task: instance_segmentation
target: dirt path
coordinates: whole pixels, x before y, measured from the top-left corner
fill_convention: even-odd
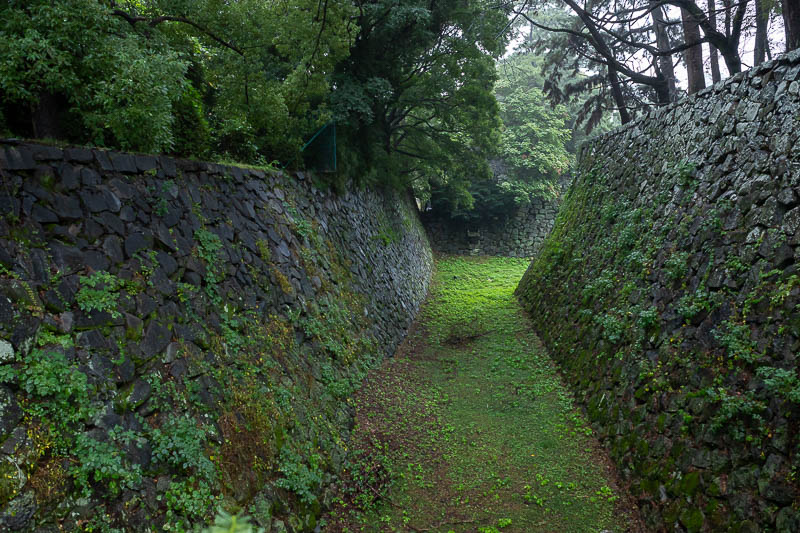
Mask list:
[[[395,357],[371,374],[354,399],[357,423],[352,437],[350,478],[324,530],[334,532],[376,531],[495,532],[611,532],[640,531],[638,520],[600,448],[527,321],[512,294],[528,262],[524,260],[502,259],[440,258],[437,264],[436,283],[415,327]]]

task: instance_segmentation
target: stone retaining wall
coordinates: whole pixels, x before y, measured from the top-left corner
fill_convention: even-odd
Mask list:
[[[311,531],[332,496],[332,484],[343,467],[353,408],[346,401],[368,368],[395,351],[425,297],[432,267],[432,253],[411,197],[386,190],[336,193],[315,188],[311,176],[105,151],[1,141],[0,156],[0,529],[22,530],[114,526],[137,532],[166,523],[176,530],[207,520],[218,504],[246,509],[267,531]]]
[[[800,50],[725,81],[583,146],[576,175],[553,229],[517,290],[538,331],[582,399],[594,427],[611,452],[653,531],[800,531],[798,478],[800,461],[800,380],[797,357],[800,350],[800,147]]]
[[[508,219],[502,220],[476,222],[467,224],[452,220],[443,220],[430,212],[422,214],[423,222],[434,250],[441,253],[468,255],[485,255],[515,257],[533,257],[553,225],[558,207],[558,201],[536,198],[528,205],[520,207]]]

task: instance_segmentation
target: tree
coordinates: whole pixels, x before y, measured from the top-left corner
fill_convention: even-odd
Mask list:
[[[563,105],[551,106],[542,90],[543,81],[539,72],[539,62],[530,54],[520,54],[503,61],[500,71],[500,79],[496,85],[495,92],[499,105],[503,127],[498,155],[506,168],[505,180],[501,180],[501,187],[514,192],[516,204],[524,204],[536,197],[554,197],[557,193],[558,179],[570,166],[572,158],[566,149],[572,135],[567,123],[567,110]]]
[[[24,2],[13,1],[2,4],[0,13],[0,100],[6,104],[6,114],[36,137],[75,137],[101,144],[110,144],[129,149],[159,151],[172,145],[172,103],[183,91],[186,63],[157,34],[146,40],[109,17],[108,8],[92,0],[33,0]]]
[[[144,151],[175,151],[187,155],[210,144],[217,146],[217,156],[249,161],[278,159],[296,162],[303,139],[331,117],[327,106],[334,67],[346,57],[358,28],[352,24],[354,4],[324,0],[294,0],[290,2],[263,2],[259,0],[129,0],[125,1],[69,0],[13,0],[0,6],[0,50],[4,55],[0,67],[0,100],[14,130],[31,136],[50,137]]]
[[[725,0],[725,12],[726,22],[725,33],[718,31],[706,12],[693,0],[666,0],[665,3],[680,8],[686,12],[703,31],[704,36],[700,42],[707,42],[719,51],[720,55],[722,55],[729,73],[734,74],[741,71],[741,58],[739,50],[739,45],[742,34],[744,20],[750,0],[738,0],[735,11],[730,0]],[[694,46],[690,41],[690,45]]]
[[[688,93],[691,94],[705,88],[705,79],[703,65],[702,47],[698,44],[688,48],[684,52],[684,61],[686,66],[688,82]],[[698,21],[695,18],[695,16],[685,9],[681,9],[681,15],[683,26],[683,30],[685,41],[689,43],[698,43],[702,40]]]
[[[498,109],[492,93],[495,76],[494,58],[502,52],[505,43],[497,37],[506,21],[505,13],[492,9],[485,0],[360,0],[356,2],[358,34],[347,58],[337,69],[331,101],[337,123],[344,132],[344,141],[340,143],[343,163],[351,169],[348,173],[368,183],[376,180],[378,175],[395,176],[397,184],[425,189],[430,181],[452,188],[453,197],[468,202],[464,187],[474,175],[488,175],[486,157],[496,141]]]
[[[623,25],[620,31],[615,30],[613,23],[606,22],[607,14],[589,12],[573,0],[564,0],[563,5],[569,8],[568,13],[560,9],[561,2],[553,2],[553,8],[540,12],[526,11],[527,3],[517,8],[516,14],[540,31],[530,48],[546,55],[545,68],[550,70],[550,80],[544,87],[557,103],[577,92],[588,91],[593,92],[599,84],[604,88],[591,99],[596,107],[589,116],[597,120],[605,108],[611,108],[618,112],[623,124],[632,119],[631,107],[637,107],[635,101],[655,100],[660,103],[669,103],[671,96],[670,86],[674,81],[667,77],[664,72],[653,64],[654,60],[648,63],[652,71],[647,73],[648,68],[643,69],[637,63],[635,55],[643,49],[657,58],[658,49],[647,41],[648,34]],[[588,71],[595,73],[583,79],[580,83],[566,86],[566,93],[561,90],[561,85],[558,81],[565,70],[572,76]],[[630,82],[649,88],[643,92],[630,87]],[[595,9],[597,5],[587,5],[587,8]]]
[[[111,3],[114,16],[126,21],[134,28],[157,29],[170,35],[173,46],[198,66],[197,87],[202,94],[213,129],[214,142],[222,153],[239,160],[271,159],[297,162],[303,139],[332,117],[327,107],[334,67],[347,56],[357,30],[351,21],[355,13],[352,3],[323,0],[294,0],[290,2],[265,2],[258,0],[143,0]]]
[[[339,126],[344,171],[366,183],[393,181],[402,186],[436,179],[456,186],[472,174],[488,174],[486,155],[496,142],[498,109],[491,90],[495,79],[494,60],[504,49],[505,12],[492,9],[487,0],[301,0],[266,2],[259,0],[41,0],[23,2],[17,0],[0,7],[3,58],[0,65],[0,103],[14,131],[33,136],[48,136],[129,149],[199,155],[249,162],[280,161],[286,164],[302,165],[300,147],[322,126],[334,120]]]
[[[754,65],[759,65],[765,61],[767,55],[768,45],[767,28],[769,12],[765,9],[763,0],[754,0],[755,10],[755,27],[756,25],[754,52]]]
[[[781,11],[784,23],[786,44],[786,51],[800,48],[800,6],[796,0],[781,0]]]
[[[712,78],[712,84],[721,81],[721,75],[719,63],[719,54],[715,47],[710,47],[710,67]],[[708,10],[709,26],[715,31],[717,30],[716,15],[717,12],[715,0],[708,0]]]
[[[507,217],[521,206],[528,204],[535,198],[554,198],[559,192],[559,177],[569,168],[573,156],[566,150],[572,136],[568,123],[568,112],[564,106],[551,106],[542,90],[544,80],[540,73],[541,59],[531,54],[517,54],[498,63],[499,78],[494,92],[497,99],[503,124],[498,147],[492,163],[493,175],[490,180],[473,177],[468,186],[469,201],[462,203],[452,189],[447,187],[434,187],[432,198],[433,211],[439,216],[458,219],[463,221],[490,220]]]
[[[517,0],[514,9],[515,17],[540,30],[534,49],[548,56],[545,66],[552,81],[546,84],[545,90],[556,103],[579,91],[590,91],[611,97],[606,99],[594,97],[595,111],[612,110],[618,112],[622,123],[630,120],[641,110],[675,101],[679,96],[675,81],[675,67],[682,57],[688,76],[688,93],[696,92],[706,86],[701,44],[709,43],[711,75],[714,82],[722,78],[718,61],[721,54],[729,73],[738,73],[742,68],[740,40],[754,23],[760,40],[756,57],[770,52],[766,42],[766,26],[750,15],[755,8],[763,21],[770,17],[764,3],[752,8],[755,4],[749,0],[721,0],[721,7],[713,0],[708,0],[702,8],[695,0],[597,0],[592,1],[568,0]],[[563,89],[558,80],[565,69],[570,73],[591,72],[588,82]],[[718,14],[724,19],[723,27],[718,27]],[[553,17],[554,10],[567,16]],[[599,93],[595,91],[598,85],[605,87]],[[673,17],[677,11],[682,15],[678,20]]]
[[[652,15],[656,47],[660,50],[668,50],[671,48],[669,32],[669,25],[664,10],[664,6],[657,0],[650,0],[649,5]],[[668,96],[670,101],[674,101],[678,99],[677,83],[672,56],[668,54],[664,54],[657,57],[657,67],[661,72],[667,83]]]

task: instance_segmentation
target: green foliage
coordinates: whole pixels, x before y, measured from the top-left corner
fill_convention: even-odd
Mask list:
[[[112,317],[116,318],[120,316],[118,308],[119,291],[124,288],[125,283],[114,275],[106,271],[97,271],[88,276],[80,276],[79,280],[81,287],[76,295],[76,300],[80,308],[84,311],[88,312],[97,311],[110,313]]]
[[[205,228],[199,228],[194,235],[195,239],[198,243],[198,257],[206,262],[207,264],[212,265],[218,261],[219,257],[218,257],[223,245],[219,236]]]
[[[309,135],[331,117],[326,101],[330,93],[330,77],[336,65],[348,56],[351,42],[358,27],[350,22],[355,13],[355,6],[349,2],[326,3],[324,17],[318,13],[319,5],[313,0],[300,0],[290,3],[275,3],[247,0],[242,2],[223,4],[214,1],[196,2],[180,2],[174,6],[163,6],[163,10],[175,13],[190,8],[195,19],[213,29],[238,46],[242,54],[222,49],[207,37],[200,37],[204,45],[217,51],[203,62],[205,78],[213,88],[210,95],[214,97],[216,104],[211,111],[214,143],[222,154],[228,154],[235,159],[266,157],[266,161],[277,159],[284,161],[296,160],[305,133]]]
[[[58,345],[65,349],[71,348],[74,344],[74,340],[70,334],[58,334],[51,331],[43,329],[38,334],[36,338],[36,344],[40,347],[51,345]]]
[[[735,274],[741,274],[745,273],[750,270],[750,266],[742,262],[741,258],[732,252],[728,256],[726,259],[725,264],[726,269]]]
[[[363,331],[357,320],[363,309],[363,304],[358,300],[352,300],[348,302],[341,301],[331,294],[324,294],[318,301],[311,304],[308,315],[298,320],[298,326],[323,349],[332,359],[347,365],[358,362],[365,362],[369,363],[374,352],[374,343]]]
[[[711,293],[701,287],[697,289],[694,293],[688,293],[683,295],[678,301],[676,306],[676,310],[686,321],[690,320],[703,311],[710,312],[714,306]]]
[[[721,327],[714,331],[714,336],[721,345],[727,349],[728,357],[734,360],[741,360],[750,363],[756,362],[763,355],[756,351],[756,346],[750,335],[750,329],[748,325],[729,320],[722,323]]]
[[[313,230],[311,223],[303,217],[300,214],[295,207],[285,202],[283,204],[286,211],[290,218],[293,227],[300,236],[306,239],[311,238]]]
[[[181,282],[176,283],[177,289],[177,295],[178,299],[181,303],[185,303],[189,302],[193,295],[197,293],[197,287],[189,283]]]
[[[696,186],[697,181],[695,176],[696,166],[694,162],[687,160],[683,160],[672,167],[669,171],[670,175],[675,179],[677,183],[684,187]]]
[[[290,3],[266,3],[253,0],[224,4],[215,0],[187,1],[98,2],[91,0],[35,0],[31,2],[11,1],[0,8],[0,46],[4,59],[0,67],[0,93],[7,108],[21,104],[38,105],[59,123],[54,132],[33,131],[34,135],[67,136],[72,141],[101,143],[126,149],[149,151],[173,150],[180,155],[204,156],[212,143],[224,154],[257,162],[267,153],[284,160],[296,158],[304,132],[312,131],[330,117],[326,104],[333,67],[347,56],[357,26],[350,24],[356,6],[348,2],[327,3],[322,16],[315,0],[301,0]],[[52,96],[69,102],[66,110],[55,107]]]
[[[231,514],[220,508],[215,517],[213,525],[203,529],[201,533],[263,533],[263,528],[256,527],[250,524],[249,519],[246,515],[236,514]]]
[[[189,526],[191,520],[205,518],[219,501],[215,493],[215,485],[218,479],[216,466],[205,453],[206,437],[208,431],[206,427],[198,424],[191,416],[183,415],[168,420],[162,427],[152,429],[149,436],[152,447],[152,456],[155,460],[170,465],[177,471],[189,474],[187,478],[179,481],[173,480],[163,497],[167,507],[167,518],[172,528],[180,531]]]
[[[126,464],[120,451],[113,443],[99,441],[85,434],[77,434],[75,441],[75,447],[74,452],[78,459],[75,466],[71,470],[77,486],[86,498],[92,494],[92,484],[100,484],[106,487],[111,497],[116,496],[124,489],[136,489],[142,479],[142,474],[139,465]]]
[[[314,493],[322,483],[322,473],[320,469],[321,456],[310,449],[310,446],[306,446],[301,455],[288,446],[284,446],[281,450],[279,465],[279,469],[283,476],[276,481],[276,485],[295,493],[303,503],[310,504],[318,499]]]
[[[771,394],[784,399],[790,403],[800,404],[800,381],[795,370],[790,370],[768,366],[764,366],[757,369],[757,375],[764,380],[764,384]]]
[[[643,209],[637,208],[638,209],[626,210],[621,214],[619,224],[619,230],[616,244],[620,251],[624,252],[629,250],[633,251],[637,242],[642,235],[642,229],[645,213]]]
[[[800,285],[800,276],[793,274],[779,283],[774,289],[770,298],[770,303],[774,306],[778,306],[783,305],[786,300],[791,294],[794,289]]]
[[[209,483],[190,475],[186,480],[172,482],[162,498],[165,502],[167,507],[167,517],[169,529],[177,531],[187,531],[193,520],[205,519],[219,502],[219,498],[215,496]]]
[[[45,428],[51,428],[56,447],[65,452],[72,446],[69,437],[73,425],[84,420],[90,415],[89,388],[85,374],[78,370],[76,365],[68,362],[63,354],[58,352],[48,352],[35,348],[24,356],[17,354],[16,363],[20,366],[10,365],[0,365],[0,383],[14,383],[30,397],[23,405],[23,409],[32,417],[40,420]]]
[[[605,485],[600,490],[596,491],[595,495],[601,498],[605,498],[609,503],[612,503],[618,499],[618,496],[614,495],[613,491],[609,486]]]
[[[151,194],[155,195],[153,206],[154,212],[157,216],[162,217],[166,215],[168,211],[168,203],[167,196],[171,188],[175,185],[174,181],[170,179],[171,180],[164,180],[161,184],[160,190],[156,191],[152,187],[150,190]]]
[[[602,328],[602,337],[612,344],[618,343],[622,340],[626,327],[625,323],[620,318],[616,309],[612,309],[611,313],[597,316],[594,319],[598,326]]]
[[[219,260],[223,245],[221,239],[214,233],[203,227],[195,231],[194,237],[198,244],[196,248],[196,255],[206,263],[206,274],[204,279],[205,291],[213,304],[220,306],[222,302],[221,296],[219,294],[218,285],[224,278],[225,272],[223,263]]]
[[[154,458],[183,471],[191,471],[197,473],[200,479],[204,480],[213,481],[217,476],[215,464],[205,455],[205,446],[207,430],[204,426],[199,426],[194,419],[187,415],[171,418],[160,428],[156,428],[151,431],[151,440],[153,448],[152,454]]]
[[[606,296],[615,285],[613,274],[610,270],[604,269],[596,278],[588,282],[584,287],[581,294],[584,304],[592,303],[595,299]]]
[[[359,0],[356,22],[360,30],[351,50],[350,58],[338,67],[334,79],[337,89],[331,96],[331,106],[341,135],[339,160],[345,174],[358,177],[363,183],[392,180],[395,185],[407,186],[413,183],[418,195],[423,195],[431,186],[449,190],[456,203],[466,197],[465,187],[476,174],[488,176],[486,157],[496,141],[498,109],[491,91],[495,78],[494,58],[502,51],[503,41],[497,37],[506,21],[502,9],[489,9],[479,0],[447,0],[433,4],[418,0]]]
[[[638,327],[645,331],[647,331],[658,325],[660,317],[657,309],[653,307],[646,309],[639,310],[637,321],[636,322]]]
[[[558,195],[556,179],[569,168],[572,158],[565,148],[572,135],[566,124],[567,114],[563,106],[551,106],[542,91],[543,81],[536,64],[531,55],[522,54],[506,59],[500,67],[500,77],[495,88],[503,124],[499,155],[508,167],[508,175],[500,178],[500,187],[513,193],[516,204],[528,204],[533,197],[553,198]]]
[[[98,488],[112,496],[116,496],[124,489],[135,489],[141,481],[142,473],[139,466],[130,464],[124,459],[124,454],[113,440],[118,437],[114,431],[108,432],[112,441],[98,441],[87,434],[76,431],[93,413],[89,396],[90,388],[85,374],[78,369],[76,364],[68,362],[62,353],[33,349],[28,355],[17,357],[18,369],[11,365],[0,366],[0,382],[14,383],[28,395],[21,402],[24,412],[40,429],[36,437],[37,449],[31,452],[42,453],[46,451],[60,457],[74,456],[73,465],[68,469],[77,489],[85,497],[92,495]]]
[[[663,267],[668,279],[674,282],[680,281],[684,281],[688,273],[688,262],[689,254],[686,252],[673,252],[666,260]]]
[[[763,402],[755,398],[754,391],[750,390],[740,393],[732,394],[723,387],[708,388],[705,392],[708,398],[719,405],[717,413],[712,417],[710,426],[713,431],[718,431],[724,430],[738,440],[748,439],[748,425],[753,422],[757,424],[763,421],[761,414],[766,407]]]
[[[191,85],[186,85],[181,95],[172,104],[174,119],[173,133],[174,137],[172,152],[180,156],[193,156],[202,158],[208,156],[210,148],[211,129],[204,112],[204,107],[201,93]]]
[[[153,152],[170,151],[174,144],[172,102],[183,90],[186,65],[180,58],[179,54],[163,45],[156,48],[137,35],[129,35],[112,44],[109,63],[117,66],[112,76],[94,81],[90,86],[93,90],[82,116],[91,133],[91,139],[95,144],[118,146],[122,149]]]
[[[123,20],[112,16],[108,6],[91,0],[34,0],[29,2],[9,2],[0,7],[0,53],[4,59],[0,65],[0,94],[5,105],[30,105],[55,118],[67,111],[82,125],[82,133],[77,133],[75,139],[139,150],[157,151],[169,148],[173,142],[171,102],[182,90],[186,65],[156,32],[149,40],[131,30]],[[51,100],[63,97],[68,103],[68,110],[55,108]],[[41,131],[36,134],[52,135],[64,132]]]
[[[488,178],[483,172],[472,172],[465,191],[461,182],[433,181],[431,193],[431,202],[435,213],[463,220],[504,218],[536,198],[553,199],[559,195],[559,178],[571,165],[572,157],[566,149],[572,135],[566,124],[568,114],[562,106],[551,107],[541,90],[543,82],[532,55],[515,55],[498,63],[499,78],[494,89],[502,126],[496,149],[492,154],[494,175]]]

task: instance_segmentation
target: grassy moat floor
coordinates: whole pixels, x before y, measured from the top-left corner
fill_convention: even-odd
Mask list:
[[[412,332],[393,358],[371,373],[354,399],[356,424],[350,444],[352,460],[345,486],[323,530],[337,532],[374,531],[491,532],[640,532],[640,521],[600,447],[517,302],[512,294],[528,263],[525,259],[440,257],[432,290]]]

